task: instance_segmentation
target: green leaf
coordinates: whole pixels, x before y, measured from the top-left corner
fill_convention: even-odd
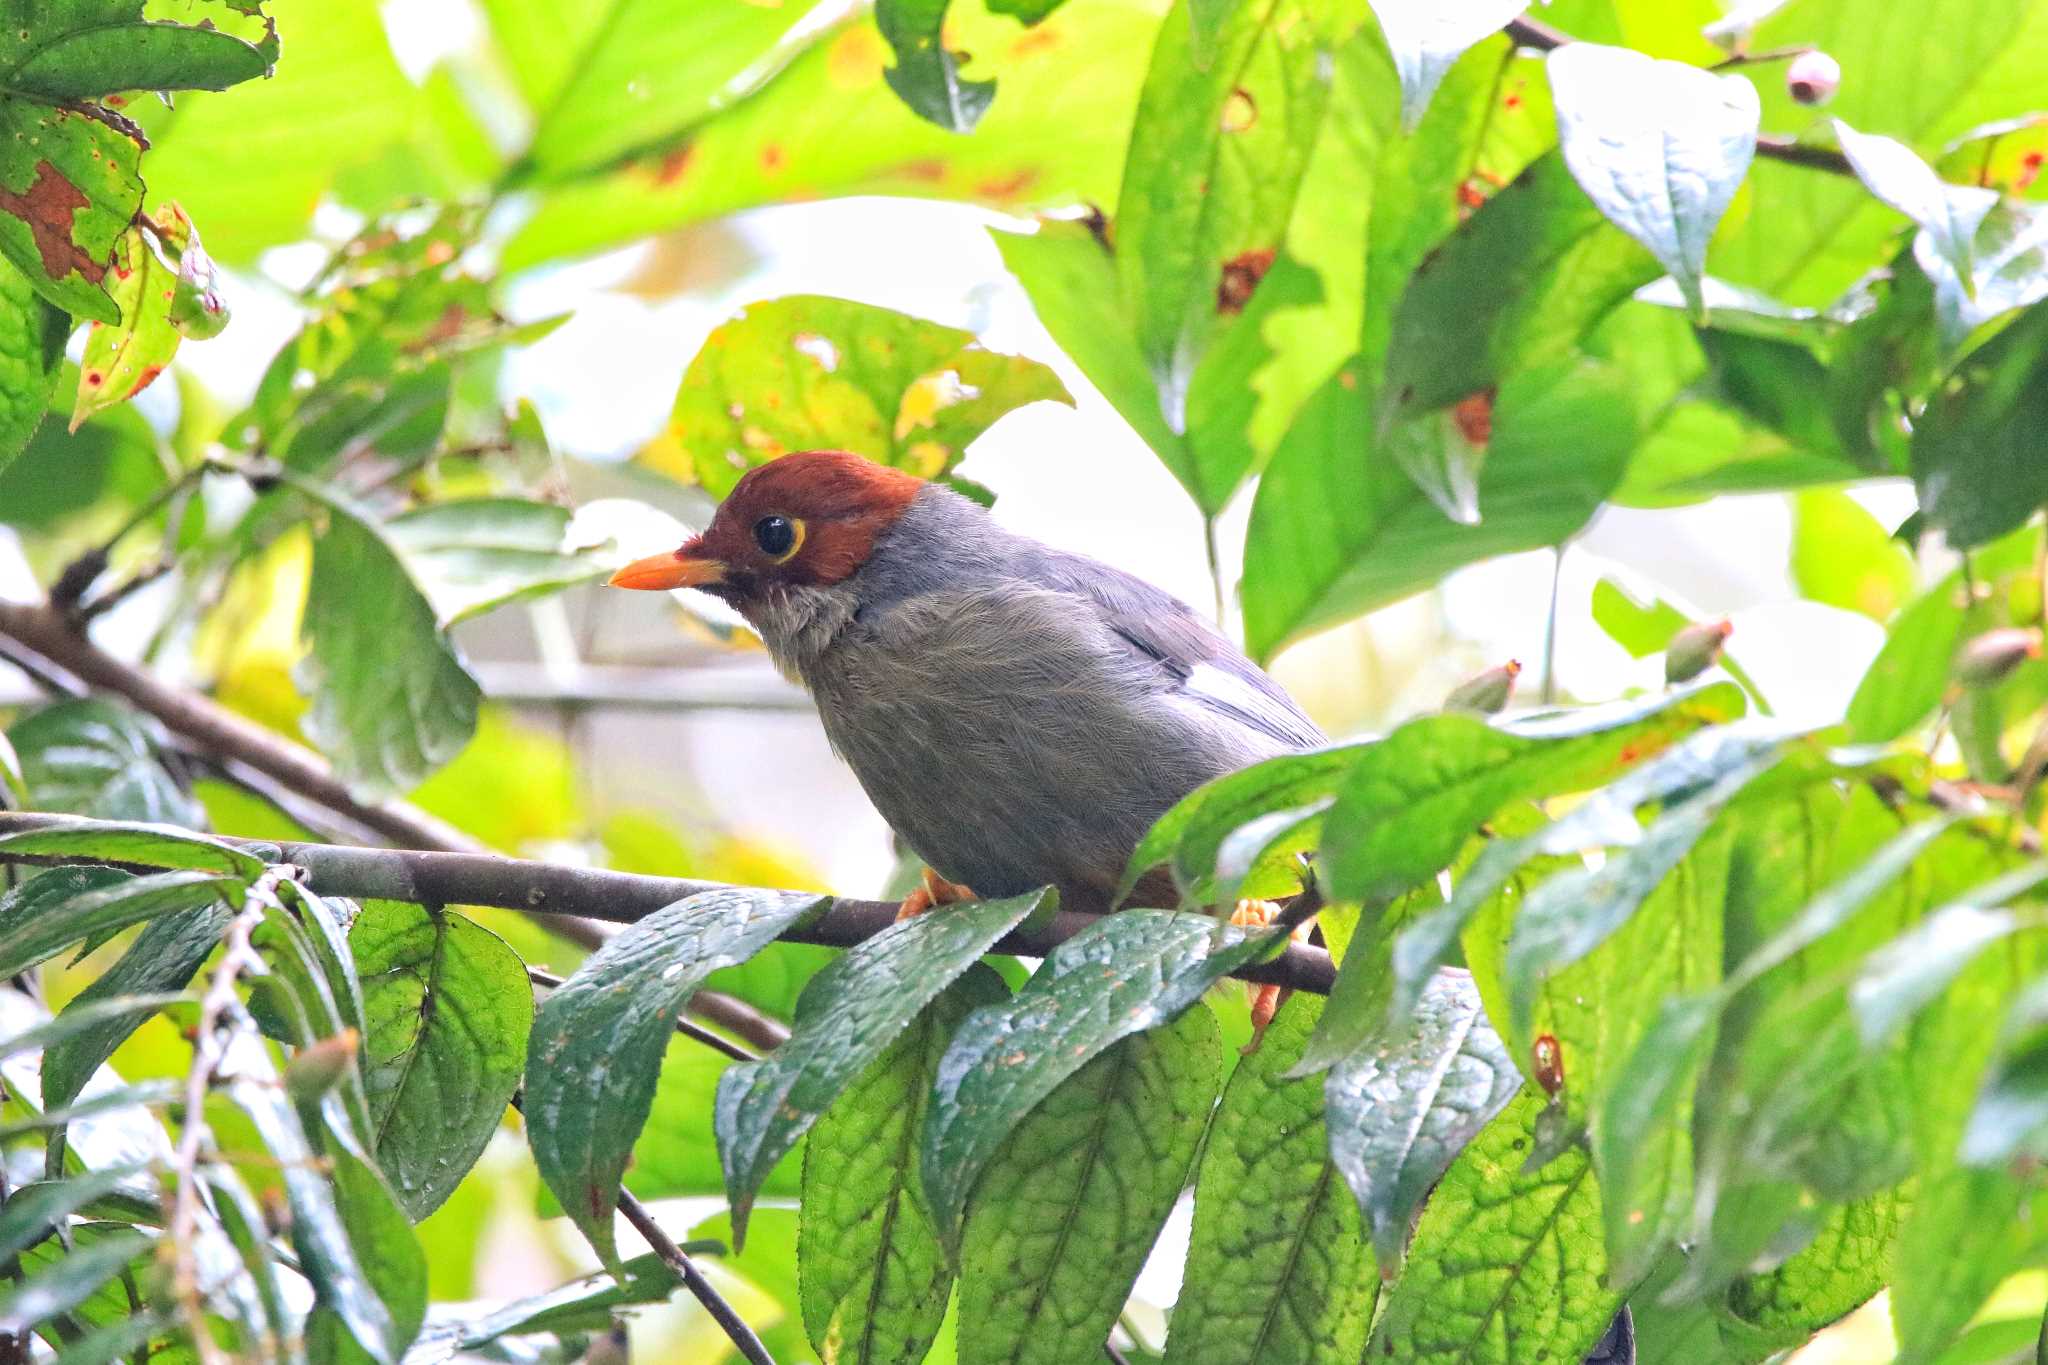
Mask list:
[[[476,1317],[454,1322],[438,1320],[424,1331],[413,1350],[428,1362],[447,1358],[443,1353],[474,1352],[504,1337],[605,1331],[612,1325],[617,1309],[664,1303],[681,1287],[680,1279],[657,1254],[651,1252],[626,1260],[617,1279],[608,1271],[597,1271],[543,1293],[517,1300]],[[716,1254],[724,1244],[710,1241],[692,1241],[680,1245],[686,1255]]]
[[[1267,813],[1301,809],[1333,796],[1346,776],[1370,746],[1346,745],[1274,757],[1213,779],[1181,799],[1156,821],[1133,852],[1112,902],[1121,904],[1145,874],[1163,863],[1171,865],[1177,883],[1190,894],[1214,871],[1225,844],[1234,832]]]
[[[391,542],[352,512],[334,506],[326,528],[316,541],[303,625],[311,650],[297,672],[298,683],[313,699],[303,727],[346,777],[374,791],[404,791],[418,784],[460,751],[474,732],[480,691],[438,628],[433,608],[411,579]]]
[[[1118,1040],[1172,1019],[1227,973],[1267,952],[1278,941],[1271,932],[1216,945],[1219,925],[1205,917],[1138,908],[1105,917],[1057,947],[1013,999],[975,1011],[962,1026],[942,1064],[922,1134],[921,1171],[924,1199],[944,1240],[955,1243],[966,1202],[983,1170],[1020,1120],[1083,1064]]]
[[[18,1333],[70,1311],[149,1248],[149,1240],[138,1233],[106,1237],[61,1256],[52,1267],[0,1289],[0,1331]]]
[[[971,442],[1009,410],[1039,400],[1073,401],[1052,371],[1037,362],[982,350],[971,334],[879,307],[820,296],[798,295],[758,303],[712,332],[683,377],[667,431],[640,457],[655,468],[721,496],[750,468],[789,451],[841,448],[933,480],[951,471]]]
[[[1164,1026],[1124,1037],[1046,1093],[1027,1113],[1010,1113],[1005,1126],[1013,1124],[975,1189],[960,1240],[960,1357],[981,1365],[1063,1365],[1098,1353],[1184,1184],[1217,1091],[1220,1061],[1216,1018],[1207,1008],[1194,1008]],[[941,1101],[953,1062],[950,1054],[940,1067]],[[964,1031],[1003,1006],[993,1006],[970,1017]],[[932,1187],[929,1137],[925,1147],[927,1191]]]
[[[1657,276],[1657,263],[1647,251],[1611,226],[1576,184],[1561,155],[1545,155],[1491,199],[1434,254],[1422,262],[1402,296],[1388,348],[1381,429],[1499,385],[1510,376],[1561,360],[1607,312]]]
[[[321,1104],[326,1150],[338,1215],[370,1286],[392,1316],[394,1343],[410,1344],[423,1323],[427,1301],[427,1262],[409,1219],[367,1149],[358,1143],[344,1090],[331,1091]],[[349,1360],[375,1354],[359,1336],[355,1342],[367,1349],[358,1353],[337,1333],[328,1333],[326,1320],[341,1324],[340,1312],[317,1310],[307,1330],[312,1358]]]
[[[1798,494],[1795,505],[1792,569],[1797,588],[1806,598],[1864,614],[1883,623],[1911,596],[1916,577],[1912,553],[1885,532],[1883,526],[1847,493],[1836,490],[1815,490]]]
[[[119,321],[119,309],[102,288],[115,244],[141,207],[142,186],[137,169],[141,149],[130,136],[84,112],[49,107],[11,94],[0,94],[0,251],[48,302],[74,315],[106,323]]]
[[[130,1011],[186,1001],[190,996],[166,994],[98,999],[80,1004],[75,1000],[55,1018],[0,1038],[0,1059],[57,1045],[80,1031]]]
[[[854,1365],[921,1359],[939,1330],[952,1281],[951,1269],[929,1218],[915,1198],[917,1136],[941,1057],[967,1011],[1007,994],[999,979],[987,969],[972,967],[922,1009],[840,1094],[812,1129],[805,1150],[797,1258],[803,1315],[809,1338],[822,1357]]]
[[[1049,893],[1042,889],[1022,896],[974,903],[898,922],[830,963],[809,983],[798,1003],[790,1037],[767,1058],[729,1067],[719,1079],[716,1128],[736,1237],[743,1240],[748,1211],[763,1180],[856,1075],[864,1071],[931,1001],[1003,936],[1039,908]]]
[[[1951,662],[1966,623],[1963,575],[1953,572],[1903,608],[1889,626],[1887,639],[1851,698],[1845,714],[1852,742],[1879,743],[1896,739],[1915,727],[1938,705],[1949,682]]]
[[[2048,497],[2048,462],[2042,459],[2042,432],[2048,429],[2048,302],[2036,303],[1993,338],[1967,355],[1931,396],[1912,428],[1911,463],[1922,514],[1958,548],[1975,547],[2024,525]]]
[[[1169,428],[1185,430],[1188,391],[1196,366],[1245,301],[1226,302],[1220,291],[1233,268],[1258,280],[1281,244],[1328,102],[1332,66],[1325,17],[1303,0],[1250,0],[1233,8],[1215,31],[1215,52],[1197,62],[1186,6],[1176,7],[1161,30],[1131,133],[1131,147],[1117,204],[1117,264],[1125,303]],[[1227,499],[1227,489],[1210,490],[1214,503]]]
[[[416,1222],[443,1203],[476,1160],[497,1127],[525,1069],[527,1040],[534,1016],[533,995],[521,960],[500,938],[456,913],[401,902],[367,901],[348,935],[363,988],[366,1031],[362,1045],[363,1075],[379,1164],[394,1186],[403,1210]]]
[[[0,257],[0,470],[13,462],[42,423],[62,364],[65,341],[70,329],[69,315],[40,298],[29,280],[4,259]]]
[[[1454,523],[1391,461],[1361,459],[1360,438],[1375,429],[1362,368],[1354,361],[1345,366],[1306,403],[1261,476],[1252,510],[1243,587],[1247,643],[1255,657],[1266,658],[1296,638],[1431,586],[1455,568],[1499,555],[1559,544],[1581,529],[1619,479],[1636,438],[1633,410],[1618,377],[1596,366],[1526,370],[1505,381],[1492,404],[1492,430],[1475,497],[1483,518],[1477,526]],[[1447,305],[1469,318],[1466,302]]]
[[[203,812],[165,768],[160,756],[169,741],[153,719],[109,701],[86,699],[56,703],[31,713],[8,728],[7,735],[21,761],[24,777],[39,809],[122,821],[144,821],[173,826],[194,826],[204,823]]]
[[[1998,1050],[1970,1115],[1959,1156],[1964,1163],[1989,1166],[2003,1163],[2020,1154],[2038,1155],[2048,1134],[2048,989],[2035,982],[2014,1000],[2001,1026]]]
[[[386,521],[382,530],[431,604],[444,628],[514,601],[541,596],[603,576],[606,567],[598,559],[568,548],[569,509],[555,505],[512,498],[473,498],[434,503]]]
[[[1486,1018],[1469,974],[1447,971],[1439,974],[1422,994],[1408,1032],[1385,1047],[1356,1053],[1331,1069],[1326,1082],[1331,1159],[1352,1190],[1369,1225],[1375,1252],[1383,1266],[1397,1265],[1415,1213],[1464,1148],[1507,1105],[1521,1085],[1520,1075],[1500,1038]]]
[[[1903,1190],[1890,1190],[1831,1210],[1817,1235],[1809,1245],[1770,1272],[1738,1280],[1728,1293],[1727,1311],[1738,1320],[1784,1346],[1801,1345],[1815,1332],[1844,1317],[1879,1292],[1890,1278],[1893,1244],[1911,1199]]]
[[[1876,198],[1912,219],[1926,235],[1932,251],[1964,281],[1974,277],[1972,250],[1977,230],[1998,199],[1997,193],[1984,187],[1947,185],[1907,146],[1891,138],[1861,133],[1839,118],[1832,123],[1843,152],[1860,180]]]
[[[109,880],[99,868],[55,868],[0,894],[0,977],[11,976],[41,962],[81,939],[103,936],[156,917],[196,909],[240,891],[238,881],[203,871],[181,870]]]
[[[1414,134],[1445,75],[1465,52],[1519,16],[1526,7],[1517,0],[1462,0],[1449,4],[1432,4],[1425,0],[1372,0],[1372,7],[1393,58],[1401,89],[1401,123],[1406,132]]]
[[[912,111],[935,125],[956,133],[970,133],[993,101],[995,82],[963,80],[958,67],[965,54],[947,50],[941,30],[949,0],[878,0],[875,17],[878,28],[894,51],[897,62],[883,73],[888,85]]]
[[[238,846],[178,826],[128,822],[80,820],[75,824],[54,822],[42,827],[0,836],[0,851],[13,855],[89,859],[111,863],[139,864],[157,868],[209,871],[250,879],[266,871],[266,861]]]
[[[991,230],[1005,265],[1024,288],[1041,323],[1108,402],[1197,502],[1204,484],[1188,441],[1167,425],[1132,321],[1123,308],[1115,258],[1086,224],[1044,220],[1032,235]]]
[[[827,903],[817,896],[736,889],[703,893],[666,906],[608,940],[537,1010],[529,1046],[524,1106],[529,1138],[541,1176],[610,1268],[618,1268],[612,1221],[621,1176],[649,1111],[659,1065],[679,1012],[710,971],[741,961]]]
[[[1380,1281],[1355,1202],[1346,1196],[1329,1152],[1320,1082],[1287,1078],[1323,1006],[1313,997],[1295,994],[1277,1011],[1257,1050],[1237,1063],[1205,1140],[1196,1183],[1194,1219],[1182,1292],[1173,1314],[1165,1359],[1172,1365],[1252,1365],[1279,1359],[1317,1365],[1352,1365],[1361,1357]]]
[[[1892,1316],[1902,1365],[1931,1362],[1959,1335],[2002,1281],[2023,1267],[2036,1264],[2048,1246],[2041,1221],[2048,1208],[2036,1185],[2019,1181],[2009,1171],[1959,1167],[1922,1182],[1901,1228],[1891,1284]]]
[[[1716,76],[1686,63],[1658,60],[1629,49],[1575,41],[1551,52],[1546,65],[1559,122],[1561,153],[1574,178],[1609,220],[1647,248],[1677,283],[1692,313],[1704,316],[1706,306],[1702,285],[1709,239],[1734,198],[1754,155],[1761,111],[1755,86],[1740,75]]]
[[[12,1191],[0,1216],[0,1259],[11,1260],[93,1201],[118,1188],[136,1174],[138,1167],[126,1166],[85,1172],[64,1179],[34,1182]]]
[[[222,90],[244,81],[269,76],[279,51],[274,25],[266,25],[264,39],[250,43],[207,22],[195,25],[144,20],[141,0],[92,0],[88,3],[49,8],[36,16],[36,22],[18,33],[18,41],[0,46],[0,87],[59,103],[70,103],[133,90]],[[249,5],[244,12],[257,13],[258,5]]]
[[[1343,900],[1377,900],[1398,894],[1443,869],[1484,821],[1510,802],[1595,788],[1697,729],[1741,715],[1741,695],[1731,684],[1716,684],[1679,696],[1580,709],[1494,727],[1467,715],[1442,715],[1414,720],[1364,752],[1346,777],[1325,824],[1322,870],[1332,895]]]
[[[1848,994],[1864,1044],[1877,1047],[1934,1000],[1986,949],[2019,931],[2041,928],[2039,916],[2001,908],[2009,900],[2024,896],[2048,878],[2048,863],[2023,865],[1951,904],[1941,907],[1870,956]]]
[[[121,312],[118,324],[94,322],[90,328],[81,360],[81,380],[69,427],[74,431],[94,414],[133,398],[157,378],[174,357],[184,334],[171,323],[169,309],[177,294],[176,272],[158,257],[140,227],[130,227],[116,242],[112,259],[113,279],[107,291]]]
[[[1523,1169],[1543,1097],[1526,1089],[1462,1154],[1441,1182],[1416,1228],[1406,1265],[1374,1334],[1368,1357],[1377,1362],[1460,1362],[1464,1365],[1516,1365],[1534,1358],[1537,1341],[1546,1358],[1566,1362],[1580,1358],[1601,1338],[1622,1299],[1622,1286],[1609,1286],[1601,1235],[1601,1200],[1587,1156],[1574,1146],[1534,1172]]]

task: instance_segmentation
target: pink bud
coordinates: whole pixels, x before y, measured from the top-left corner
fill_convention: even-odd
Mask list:
[[[1799,54],[1790,64],[1786,73],[1787,88],[1792,98],[1801,105],[1822,106],[1830,102],[1839,88],[1842,74],[1839,62],[1824,52],[1813,50]]]

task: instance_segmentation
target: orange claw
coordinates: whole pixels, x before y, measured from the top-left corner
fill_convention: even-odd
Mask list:
[[[915,888],[903,899],[896,918],[899,922],[924,913],[937,906],[973,901],[979,898],[971,888],[963,884],[948,881],[927,866],[921,874],[921,884]]]
[[[1252,1037],[1241,1049],[1241,1055],[1250,1056],[1259,1049],[1265,1032],[1278,1010],[1292,993],[1291,988],[1271,984],[1247,983],[1246,987],[1253,1031]],[[1229,920],[1232,925],[1249,929],[1266,927],[1279,914],[1280,906],[1274,900],[1239,900]],[[1309,926],[1305,923],[1293,929],[1292,939],[1305,942]]]

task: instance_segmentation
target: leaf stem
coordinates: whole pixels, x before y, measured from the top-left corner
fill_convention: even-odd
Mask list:
[[[749,1365],[775,1365],[773,1358],[753,1331],[707,1280],[690,1259],[663,1231],[636,1197],[622,1188],[619,1193],[618,1208],[659,1257],[682,1278],[685,1285],[723,1331]]]

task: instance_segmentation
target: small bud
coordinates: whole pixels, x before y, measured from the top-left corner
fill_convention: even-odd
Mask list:
[[[1788,66],[1786,76],[1788,92],[1797,103],[1808,106],[1823,106],[1829,103],[1839,89],[1842,73],[1839,63],[1827,53],[1815,50],[1801,53]]]
[[[1678,631],[1667,647],[1665,673],[1667,684],[1689,682],[1717,662],[1732,631],[1732,624],[1725,619],[1717,622],[1694,623]]]
[[[2024,661],[2041,657],[2042,635],[2038,628],[1998,628],[1981,634],[1965,643],[1956,658],[1953,671],[1956,679],[1967,686],[1984,687],[1999,683]]]
[[[1454,688],[1445,699],[1443,710],[1492,715],[1502,710],[1511,698],[1516,680],[1522,670],[1521,662],[1511,659],[1505,663],[1481,673]]]
[[[285,1068],[283,1079],[287,1092],[297,1101],[309,1103],[317,1101],[337,1085],[355,1058],[359,1043],[359,1034],[351,1027],[338,1034],[321,1040],[302,1049]]]

